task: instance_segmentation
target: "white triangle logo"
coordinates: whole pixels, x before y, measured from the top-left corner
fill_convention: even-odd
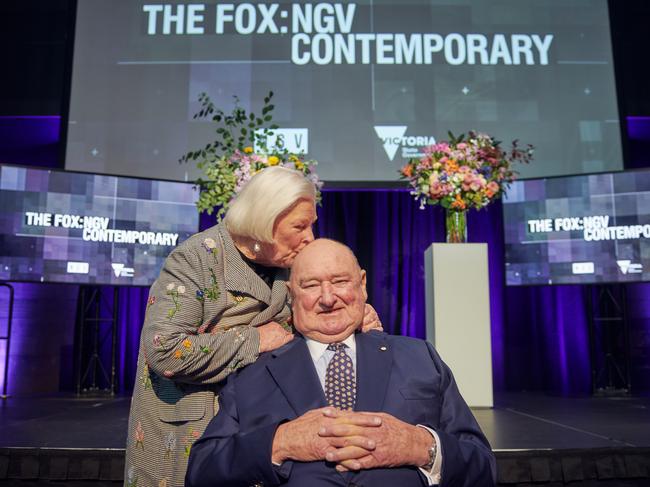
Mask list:
[[[124,268],[124,264],[118,263],[112,263],[111,265],[114,271],[114,273],[116,277],[120,277],[122,269]]]
[[[627,274],[629,268],[631,263],[631,260],[618,260],[616,261],[620,269],[623,274]]]
[[[401,144],[401,140],[407,130],[407,126],[373,126],[378,137],[382,140],[383,146],[390,160],[393,160],[398,149]]]

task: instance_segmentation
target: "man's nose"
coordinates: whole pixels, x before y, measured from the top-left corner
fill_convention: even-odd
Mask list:
[[[322,305],[326,307],[330,307],[334,305],[336,298],[332,286],[329,282],[323,282],[321,285],[321,294],[320,301]]]

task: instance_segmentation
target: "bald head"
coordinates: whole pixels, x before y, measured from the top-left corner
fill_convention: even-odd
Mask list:
[[[296,258],[292,266],[289,287],[293,299],[292,306],[294,317],[294,324],[297,330],[305,336],[324,343],[330,343],[342,341],[354,332],[362,322],[364,308],[367,297],[365,285],[366,281],[365,271],[361,270],[356,258],[348,247],[338,242],[327,239],[318,239],[306,246]]]
[[[324,255],[333,256],[338,260],[340,260],[342,265],[347,265],[360,272],[361,268],[356,257],[350,248],[344,244],[330,239],[320,238],[315,240],[303,249],[294,260],[290,273],[292,280],[301,270],[302,263],[312,264]]]

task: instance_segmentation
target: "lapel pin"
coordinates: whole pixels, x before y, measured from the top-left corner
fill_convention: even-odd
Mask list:
[[[382,346],[378,349],[381,351],[387,351],[387,347],[386,346]]]

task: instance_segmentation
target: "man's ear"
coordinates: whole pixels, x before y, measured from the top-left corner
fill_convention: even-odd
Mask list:
[[[364,298],[364,300],[367,300],[368,296],[366,286],[366,271],[362,269],[360,272],[361,278],[361,285],[362,291]]]

